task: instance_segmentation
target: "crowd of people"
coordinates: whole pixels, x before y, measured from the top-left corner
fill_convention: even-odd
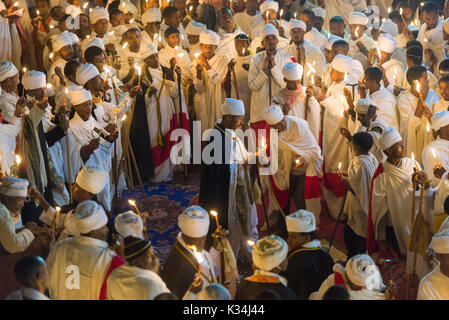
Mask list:
[[[4,0],[0,2],[0,266],[0,298],[19,300],[178,300],[379,300],[396,299],[445,300],[449,298],[449,1],[381,0],[158,0],[134,1],[23,0],[15,2]],[[162,264],[148,234],[147,212],[140,212],[135,202],[129,201],[134,210],[122,212],[127,204],[121,201],[123,190],[172,182],[176,174],[186,175],[193,163],[201,163],[200,193],[178,217],[179,234]],[[317,236],[324,213],[343,225],[345,261],[337,260],[328,246]],[[240,272],[251,268],[250,275]]]

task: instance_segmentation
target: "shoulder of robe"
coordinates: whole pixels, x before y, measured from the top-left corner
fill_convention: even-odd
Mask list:
[[[382,135],[383,131],[383,130],[380,126],[376,126],[369,129],[371,130],[369,131],[373,131],[378,133]]]

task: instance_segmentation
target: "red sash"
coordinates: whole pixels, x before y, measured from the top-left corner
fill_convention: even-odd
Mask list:
[[[125,260],[121,256],[117,255],[112,258],[112,260],[110,266],[103,282],[100,292],[99,300],[107,300],[107,294],[106,296],[107,288],[107,282],[108,278],[113,270],[125,264]]]

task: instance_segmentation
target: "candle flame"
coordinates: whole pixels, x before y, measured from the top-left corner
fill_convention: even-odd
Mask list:
[[[391,13],[392,8],[390,7],[388,7],[388,13]]]
[[[419,94],[420,92],[420,84],[418,80],[415,80],[416,86],[416,90]]]
[[[141,69],[140,64],[139,66],[136,62],[134,66],[138,74],[138,76],[141,76]]]
[[[125,42],[122,47],[122,49],[124,49],[128,46],[128,42]]]
[[[25,67],[23,67],[23,72],[26,73],[27,72],[27,68]]]
[[[155,34],[153,38],[154,40],[154,42],[157,38],[158,34]]]
[[[38,10],[36,10],[37,17],[38,16],[40,15],[40,11]]]
[[[261,144],[263,148],[265,145],[265,139],[262,135],[261,138]]]
[[[243,48],[242,53],[242,55],[245,55],[246,51],[246,48]]]
[[[92,8],[90,8],[89,11],[90,14],[92,12]]]
[[[314,76],[312,76],[311,79],[311,84],[314,85]]]
[[[12,5],[16,7],[19,6],[19,1],[17,1]]]
[[[403,15],[403,8],[400,8],[400,15]]]
[[[83,9],[86,9],[88,5],[88,3],[87,1],[84,5],[83,3]]]
[[[378,57],[379,61],[378,61],[380,64],[381,56],[381,52],[378,46],[377,49]]]
[[[108,35],[111,35],[111,37],[114,33],[114,31],[112,31],[108,33],[110,34]]]
[[[129,22],[130,24],[134,22],[134,18],[132,18]]]
[[[298,18],[297,17],[297,12],[295,12],[294,15],[294,19]]]
[[[253,247],[255,247],[255,242],[252,240],[247,240],[247,242],[248,246]]]
[[[283,15],[283,9],[281,9],[280,14],[281,19]]]
[[[49,26],[50,30],[54,28],[54,27],[55,26],[51,25]]]
[[[68,92],[68,88],[65,88],[65,93],[67,96]]]
[[[184,52],[183,54],[182,52],[178,54],[178,58],[180,58],[184,56]]]
[[[342,164],[340,161],[338,165],[338,170],[341,170]]]
[[[175,46],[174,49],[174,50],[178,51],[176,50],[179,50],[179,46]]]
[[[15,155],[15,160],[17,165],[20,165],[21,163],[21,159],[20,155]]]
[[[193,9],[193,6],[191,5],[189,8],[190,13]]]
[[[125,7],[126,4],[124,3],[123,2],[122,7]]]
[[[90,35],[86,35],[86,39],[90,39]]]
[[[47,84],[46,86],[48,90],[52,88],[52,84],[48,83]]]
[[[52,59],[54,55],[53,53],[54,52],[50,53],[49,58]]]
[[[194,54],[195,58],[197,59],[199,57],[200,53],[198,52]]]
[[[215,210],[211,210],[210,213],[212,215],[215,217],[219,215],[218,214]]]
[[[435,160],[436,158],[435,150],[433,149],[431,149],[432,155]]]
[[[136,206],[136,202],[134,200],[130,199],[128,201],[129,204],[135,207]]]
[[[356,27],[355,32],[356,37],[358,37],[358,33],[359,27]]]
[[[61,209],[62,208],[58,206],[54,208],[57,209],[55,210],[59,212]]]
[[[184,36],[185,35],[181,34],[181,40],[184,40]]]
[[[298,157],[295,162],[297,163],[295,164],[299,164],[300,163],[300,159]]]
[[[415,160],[414,151],[413,153],[412,151],[411,157],[414,162]]]
[[[203,262],[203,258],[200,252],[198,252],[197,247],[194,245],[190,245],[192,246],[186,246],[189,248],[193,251],[195,257],[198,263],[201,264]]]
[[[122,122],[126,120],[127,117],[126,114],[124,114],[121,119]]]
[[[344,81],[346,82],[348,78],[348,74],[346,72],[344,75]]]

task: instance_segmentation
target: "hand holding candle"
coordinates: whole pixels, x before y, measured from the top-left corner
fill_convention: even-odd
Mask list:
[[[217,230],[221,229],[221,227],[218,220],[218,214],[215,210],[211,210],[210,213],[211,215],[215,217],[217,228]]]
[[[252,240],[247,240],[247,245],[252,248],[254,249],[256,245],[254,241]]]
[[[197,276],[200,276],[201,274],[201,264],[203,261],[203,257],[201,253],[199,252],[198,251],[196,246],[194,245],[188,246],[193,252],[193,254],[198,263],[198,271]]]
[[[56,209],[56,213],[54,219],[53,218],[52,229],[55,230],[56,228],[56,227],[59,215],[60,215],[61,208],[59,207],[54,208]]]
[[[138,74],[138,82],[137,86],[140,86],[141,80],[141,69],[140,64],[139,66],[136,62],[135,67],[135,68]]]
[[[139,210],[135,201],[131,199],[130,200],[129,198],[128,203],[136,209],[138,215],[141,216],[141,214]]]

